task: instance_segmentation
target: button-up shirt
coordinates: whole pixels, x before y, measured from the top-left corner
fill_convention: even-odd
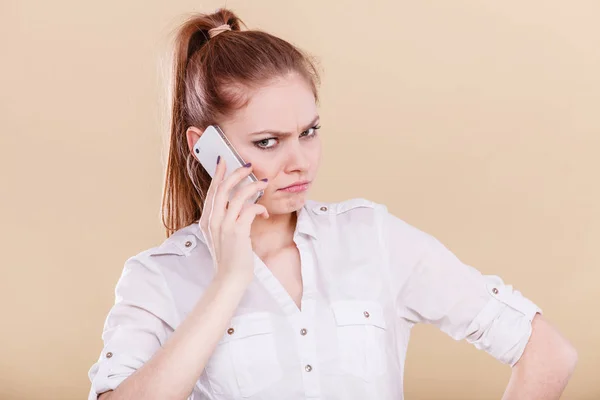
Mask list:
[[[266,265],[255,254],[254,277],[188,399],[192,400],[269,399],[358,399],[402,399],[404,365],[411,328],[418,323],[432,324],[456,340],[466,340],[503,363],[513,366],[519,359],[531,334],[531,321],[540,308],[496,275],[485,275],[460,260],[436,238],[412,226],[390,213],[385,205],[357,198],[335,203],[325,203],[309,200],[299,211],[293,239],[300,253],[303,290],[300,308]],[[102,337],[104,346],[99,358],[89,371],[91,386],[89,400],[97,398],[97,394],[113,389],[151,358],[195,306],[214,276],[213,262],[199,226],[195,223],[177,231],[159,246],[144,251],[128,259],[115,289],[116,299],[106,318]]]

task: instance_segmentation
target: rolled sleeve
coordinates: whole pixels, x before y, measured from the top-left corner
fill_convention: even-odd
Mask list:
[[[486,289],[490,297],[481,311],[468,327],[466,339],[479,349],[487,352],[500,361],[513,367],[520,358],[531,335],[532,329],[532,322],[536,314],[543,312],[538,306],[510,285],[505,284],[501,278],[493,275],[484,276]]]
[[[443,244],[435,238],[405,223],[389,213],[384,222],[384,231],[390,265],[394,279],[397,284],[396,301],[398,316],[413,324],[420,323],[432,324],[456,340],[466,340],[479,349],[485,351],[501,362],[513,366],[520,358],[530,337],[532,329],[531,323],[536,313],[543,313],[539,307],[496,275],[484,275],[477,269],[464,263]]]
[[[96,400],[99,394],[114,389],[153,356],[174,329],[176,318],[172,298],[160,271],[150,263],[142,262],[137,257],[133,257],[126,262],[121,276],[115,288],[115,301],[106,318],[102,335],[104,345],[99,358],[90,369],[88,373],[91,384],[88,400]]]

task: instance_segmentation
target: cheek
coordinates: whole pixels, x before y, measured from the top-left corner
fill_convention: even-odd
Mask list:
[[[318,167],[320,163],[321,159],[322,152],[321,149],[321,144],[318,140],[316,144],[310,153],[309,157],[310,157],[311,162],[311,166],[314,168]]]
[[[272,158],[263,159],[259,162],[253,163],[255,166],[253,172],[258,179],[267,178],[272,181],[278,175],[282,168],[282,166],[279,160]]]

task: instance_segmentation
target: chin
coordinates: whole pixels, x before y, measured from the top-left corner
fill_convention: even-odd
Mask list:
[[[270,215],[280,214],[284,214],[291,213],[298,210],[302,208],[306,202],[307,197],[306,193],[299,194],[292,196],[287,196],[287,198],[271,199],[273,198],[262,198],[258,203],[266,207]]]

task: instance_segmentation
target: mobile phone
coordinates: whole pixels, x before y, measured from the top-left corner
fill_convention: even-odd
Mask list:
[[[226,170],[224,179],[240,167],[246,164],[224,133],[218,125],[209,125],[205,130],[193,147],[193,153],[208,174],[213,178],[216,170],[218,156],[221,156],[221,160],[225,160],[226,164]],[[258,180],[254,174],[250,173],[245,179],[232,188],[229,198],[231,200],[235,193],[243,187]],[[256,203],[265,193],[261,190],[248,200],[249,203]]]

